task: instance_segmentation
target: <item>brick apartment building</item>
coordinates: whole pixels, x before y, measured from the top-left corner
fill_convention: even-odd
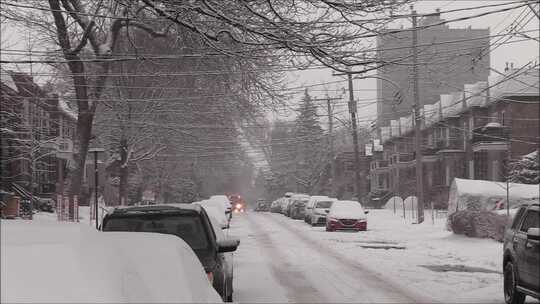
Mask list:
[[[34,196],[50,197],[55,193],[58,179],[58,168],[62,168],[65,172],[73,159],[73,142],[76,126],[76,117],[66,104],[55,95],[47,92],[33,81],[32,77],[24,73],[13,72],[2,69],[0,85],[0,130],[1,137],[0,160],[1,164],[0,185],[2,190],[22,192],[17,194],[25,197],[32,186]]]
[[[505,181],[507,156],[516,159],[539,148],[540,138],[539,112],[540,112],[539,69],[508,69],[505,74],[492,78],[488,81],[466,84],[463,91],[440,95],[437,101],[432,104],[426,104],[423,109],[425,119],[422,128],[423,173],[425,194],[425,202],[433,201],[437,205],[443,207],[447,202],[449,188],[454,178],[480,179],[494,181]],[[390,121],[390,125],[380,128],[380,138],[384,151],[374,154],[370,174],[372,191],[379,191],[404,197],[415,194],[416,171],[415,164],[413,118],[409,115]]]
[[[435,14],[430,16],[419,18],[417,35],[418,39],[418,76],[419,96],[424,103],[435,102],[440,94],[448,94],[462,88],[464,84],[485,80],[488,78],[490,62],[489,55],[489,29],[455,28],[451,28],[447,25],[433,25],[443,22],[439,15]],[[412,65],[412,31],[403,29],[387,29],[377,37],[377,58],[387,63],[377,71],[378,75],[391,80],[400,87],[403,99],[400,104],[394,105],[396,88],[385,80],[377,79],[377,120],[378,126],[388,126],[389,121],[411,113],[413,105],[411,73]]]

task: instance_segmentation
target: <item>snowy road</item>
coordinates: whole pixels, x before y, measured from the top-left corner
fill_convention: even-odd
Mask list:
[[[323,303],[334,302],[405,303],[433,302],[433,300],[424,298],[397,284],[344,255],[295,227],[294,221],[276,214],[262,213],[250,213],[236,217],[230,233],[241,238],[242,243],[235,255],[235,300],[239,302],[319,302]]]

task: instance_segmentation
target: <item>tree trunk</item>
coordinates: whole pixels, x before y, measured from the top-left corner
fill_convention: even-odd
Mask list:
[[[129,170],[127,161],[128,157],[128,146],[127,141],[124,137],[120,142],[120,158],[121,156],[120,165],[120,172],[119,193],[120,205],[127,205],[128,180],[129,174]]]
[[[68,193],[72,196],[74,195],[79,196],[79,200],[82,204],[86,205],[88,202],[88,197],[82,194],[87,192],[82,192],[82,183],[84,179],[85,166],[87,154],[88,149],[92,130],[92,126],[93,114],[89,113],[83,113],[79,112],[77,123],[77,132],[79,151],[76,156],[76,168],[74,173],[72,177],[72,182]]]

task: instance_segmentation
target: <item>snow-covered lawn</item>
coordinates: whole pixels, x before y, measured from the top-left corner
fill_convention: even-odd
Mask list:
[[[13,220],[1,220],[1,265],[0,303],[57,303],[61,302],[70,303],[122,303],[141,302],[145,303],[166,302],[221,302],[220,298],[210,284],[198,259],[187,244],[175,236],[146,233],[98,232],[88,223],[78,223],[56,222],[53,214],[38,214],[33,221]]]

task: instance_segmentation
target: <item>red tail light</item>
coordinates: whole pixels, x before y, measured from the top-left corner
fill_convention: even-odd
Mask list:
[[[213,284],[213,282],[214,276],[212,272],[208,272],[207,275],[208,279],[211,284]]]

